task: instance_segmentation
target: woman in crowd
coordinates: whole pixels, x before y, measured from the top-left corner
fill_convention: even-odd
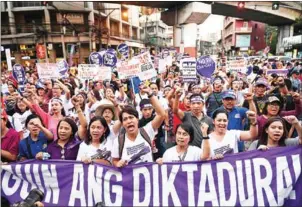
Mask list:
[[[48,146],[47,151],[50,155],[50,159],[75,160],[76,160],[79,148],[81,142],[76,136],[76,134],[78,130],[78,128],[76,124],[72,119],[68,118],[64,118],[59,121],[57,128],[57,136],[58,136],[57,140],[53,142]],[[41,157],[38,158],[41,159]]]
[[[85,116],[87,122],[89,122],[90,118],[90,111],[88,105],[86,103],[87,96],[86,95],[84,92],[81,92],[72,98],[71,102],[78,102],[79,106],[83,112]],[[71,107],[69,110],[68,116],[74,119],[77,124],[78,125],[79,125],[79,121],[78,116],[76,112],[77,111],[75,107]]]
[[[42,121],[40,117],[34,114],[30,114],[27,118],[25,122],[25,125],[29,132],[29,135],[24,139],[20,141],[19,146],[19,160],[32,159],[33,159],[37,156],[43,156],[43,152],[46,152],[47,148],[47,142],[52,141],[53,139],[53,134],[48,129],[43,126]]]
[[[189,145],[193,140],[194,136],[194,130],[192,126],[188,124],[185,123],[178,125],[176,129],[176,146],[170,148],[166,150],[162,158],[157,159],[156,161],[158,164],[162,164],[164,162],[172,162],[195,161],[206,160],[210,158],[209,138],[207,135],[207,131],[209,126],[205,123],[204,122],[201,126],[201,130],[203,134],[204,138],[203,139],[204,146],[203,150],[198,147]]]
[[[99,116],[94,116],[91,120],[88,127],[87,136],[85,137],[85,141],[80,144],[80,147],[78,152],[77,159],[78,161],[82,161],[87,164],[92,162],[90,161],[92,161],[108,165],[111,165],[111,152],[113,145],[113,141],[115,138],[110,131],[110,130],[105,119],[104,118]]]
[[[20,138],[18,132],[15,131],[11,126],[10,122],[8,121],[8,117],[4,109],[1,109],[1,162],[11,162],[16,161],[19,149],[18,146],[19,146]]]
[[[250,122],[250,131],[232,130],[227,130],[228,122],[228,112],[223,109],[217,109],[213,114],[214,131],[209,135],[210,139],[210,153],[212,158],[220,157],[227,153],[238,153],[238,141],[249,141],[257,137],[258,131],[257,123],[256,119],[256,115],[254,112],[250,111],[247,112],[247,116]],[[204,141],[203,144],[204,146]]]
[[[298,116],[297,115],[301,114],[302,110],[301,102],[300,100],[300,96],[298,93],[294,93],[293,96],[295,104],[295,110],[287,111],[282,110],[282,107],[283,105],[280,100],[277,96],[269,96],[267,101],[264,107],[262,115],[257,117],[258,129],[258,137],[261,137],[261,133],[263,132],[263,128],[269,118],[275,117],[278,116],[282,117],[292,115]]]
[[[32,114],[28,107],[24,104],[24,102],[20,100],[19,95],[17,98],[17,103],[15,107],[15,113],[13,114],[11,122],[13,126],[14,126],[16,130],[19,134],[21,139],[26,138],[28,135],[29,137],[29,132],[26,128],[26,124],[25,123],[28,116]],[[17,126],[16,122],[20,122],[21,124],[21,128],[19,129],[18,130]]]
[[[302,144],[302,128],[298,120],[295,116],[286,116],[282,118],[280,117],[273,117],[269,119],[268,120],[264,126],[260,139],[255,141],[250,145],[249,150],[260,149],[266,150],[267,149],[274,147],[293,146],[297,145]],[[286,124],[284,120],[285,120],[290,124],[294,126],[298,133],[298,137],[294,138],[287,138],[288,133],[286,129]]]

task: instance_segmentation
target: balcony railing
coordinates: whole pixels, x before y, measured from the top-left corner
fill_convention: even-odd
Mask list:
[[[10,35],[11,33],[9,26],[10,25],[1,25],[1,35]]]

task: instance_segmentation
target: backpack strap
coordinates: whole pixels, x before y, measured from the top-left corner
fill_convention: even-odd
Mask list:
[[[125,140],[125,135],[126,133],[124,129],[121,129],[121,130],[118,137],[119,147],[119,158],[123,157],[122,156]],[[150,146],[152,149],[152,145],[151,140],[149,136],[143,127],[138,129],[140,130],[139,131],[141,135],[147,142]]]
[[[30,137],[26,138],[27,152],[28,150],[29,155],[29,159],[33,159],[34,158],[29,144],[29,138]]]
[[[125,140],[125,133],[126,133],[124,128],[123,127],[120,131],[119,135],[118,135],[119,151],[119,158],[123,157],[122,156],[124,146]]]
[[[152,145],[151,140],[149,136],[143,127],[141,128],[139,128],[140,133],[145,140],[147,141],[151,148],[152,148]]]

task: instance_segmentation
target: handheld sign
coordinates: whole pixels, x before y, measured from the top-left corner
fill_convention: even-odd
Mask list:
[[[202,56],[197,59],[196,69],[198,74],[204,77],[206,77],[210,78],[213,73],[215,69],[215,63],[213,59],[209,56]]]
[[[235,60],[231,60],[227,62],[227,71],[232,71],[244,73],[246,74],[248,70],[247,65],[247,63],[245,59],[241,58],[242,59]]]
[[[37,63],[36,66],[37,66],[37,70],[39,78],[40,79],[59,79],[60,77],[60,75],[58,71],[57,64],[55,63]]]
[[[183,82],[195,82],[196,80],[196,59],[194,58],[185,58],[187,59],[182,59],[180,62],[181,78],[182,76]]]
[[[119,53],[125,57],[127,60],[129,56],[129,49],[128,45],[125,44],[125,43],[121,43],[123,44],[118,45],[117,49]]]
[[[288,69],[267,69],[266,71],[266,75],[270,75],[274,73],[278,75],[279,76],[281,76],[286,77],[288,73]]]
[[[116,54],[112,53],[108,51],[104,54],[103,59],[103,65],[106,66],[111,67],[115,67],[116,63],[117,63],[117,59]]]
[[[24,90],[25,76],[25,72],[23,66],[20,64],[16,64],[13,66],[13,70],[12,73],[13,77],[17,80],[19,89],[22,93]]]
[[[80,79],[84,79],[87,80],[92,79],[96,76],[97,72],[99,66],[95,64],[79,64],[78,67],[78,76]]]
[[[157,72],[154,67],[153,63],[151,59],[151,56],[149,52],[145,52],[145,53],[139,55],[135,57],[135,58],[139,60],[140,64],[141,72],[138,76],[139,76],[140,80],[144,81],[145,80],[151,79],[157,76]]]
[[[67,72],[69,67],[67,62],[66,60],[62,60],[58,62],[57,63],[58,71],[61,78],[63,78],[67,77]]]
[[[111,67],[101,66],[99,66],[97,70],[97,72],[96,77],[95,75],[93,79],[96,81],[103,80],[101,81],[108,80],[110,81],[111,79]]]
[[[101,54],[97,52],[94,52],[90,54],[89,59],[89,63],[91,64],[102,65],[103,63],[103,59]]]
[[[140,68],[140,64],[138,60],[136,59],[132,59],[128,61],[122,61],[117,63],[116,68],[118,72],[120,79],[126,79],[131,78],[137,76],[138,73],[141,72]]]

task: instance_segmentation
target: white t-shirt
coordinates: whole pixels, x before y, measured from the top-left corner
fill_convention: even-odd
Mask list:
[[[129,140],[127,134],[125,136],[125,141],[121,159],[124,160],[131,161],[132,156],[137,155],[141,150],[145,149],[146,153],[142,153],[142,155],[134,162],[131,164],[135,164],[145,162],[153,162],[152,150],[148,142],[144,139],[140,133],[139,133],[135,140],[133,141]],[[143,127],[150,138],[152,142],[156,134],[156,132],[153,128],[151,122],[150,122],[145,126]],[[120,158],[119,155],[119,145],[118,138],[114,140],[114,144],[112,153],[112,157],[115,158]]]
[[[91,144],[88,145],[84,142],[81,143],[79,149],[77,157],[77,160],[80,161],[82,160],[82,157],[89,157],[94,156],[97,152],[98,149],[99,149],[103,152],[101,153],[110,153],[110,155],[107,160],[111,162],[112,160],[112,152],[114,140],[117,137],[111,132],[107,138],[106,141],[102,142],[99,146],[99,148],[98,148],[97,148]]]
[[[15,127],[17,127],[16,124],[16,120],[19,120],[20,121],[23,132],[23,136],[25,139],[28,135],[29,137],[29,129],[28,131],[25,125],[25,122],[28,116],[32,114],[30,110],[28,110],[26,111],[22,114],[16,113],[13,114],[14,121],[13,125],[14,123]],[[17,129],[15,130],[18,132],[20,132]]]
[[[174,146],[166,150],[163,156],[163,162],[173,162],[190,161],[200,161],[201,159],[202,150],[198,147],[194,146],[189,146],[187,150],[186,154],[179,155],[176,149],[178,147]]]
[[[18,132],[22,131],[23,129],[23,127],[19,119],[15,119],[15,117],[13,120],[12,116],[8,116],[8,119],[14,129]]]
[[[140,103],[142,99],[148,99],[148,95],[146,94],[142,95],[139,93],[137,94],[135,94],[135,103],[137,104],[136,109],[138,111],[139,115],[139,119],[143,118],[142,117],[142,113],[140,107]]]
[[[220,142],[216,141],[213,137],[213,133],[212,132],[209,136],[210,150],[210,156],[212,157],[218,154],[225,154],[223,153],[230,151],[228,150],[233,150],[232,154],[233,153],[238,153],[238,141],[240,141],[240,130],[227,130],[227,131],[222,141]],[[202,145],[202,150],[203,148],[203,143]]]

